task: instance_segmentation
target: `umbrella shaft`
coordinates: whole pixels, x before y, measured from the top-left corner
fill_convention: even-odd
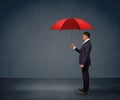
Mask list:
[[[71,32],[71,42],[73,42],[72,39],[72,29]]]

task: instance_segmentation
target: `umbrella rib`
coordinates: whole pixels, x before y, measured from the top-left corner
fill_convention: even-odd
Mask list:
[[[81,29],[80,25],[79,25],[77,20],[75,19],[74,19],[79,27],[78,31],[79,30],[81,30]]]

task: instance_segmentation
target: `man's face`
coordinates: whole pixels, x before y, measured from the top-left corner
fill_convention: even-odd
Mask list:
[[[84,34],[82,34],[82,41],[86,41],[84,40],[89,39],[87,38],[89,37]]]

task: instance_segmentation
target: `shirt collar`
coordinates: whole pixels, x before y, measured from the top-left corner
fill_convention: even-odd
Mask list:
[[[84,44],[91,39],[89,39],[89,38],[85,40],[82,44]]]

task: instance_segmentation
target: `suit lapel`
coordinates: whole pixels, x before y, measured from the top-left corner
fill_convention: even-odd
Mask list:
[[[83,44],[82,43],[81,50],[83,48],[86,43],[90,42],[90,40],[88,40],[88,41]]]

